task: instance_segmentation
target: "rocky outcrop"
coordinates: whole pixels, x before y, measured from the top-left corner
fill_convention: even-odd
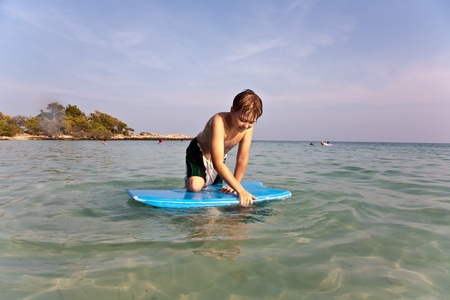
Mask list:
[[[144,132],[138,135],[134,134],[126,135],[128,136],[122,135],[116,135],[109,138],[106,140],[192,140],[193,138],[188,135],[174,134],[162,135],[155,133],[144,133]],[[11,137],[4,136],[0,137],[0,140],[104,140],[101,138],[90,138],[92,139],[84,138],[77,138],[70,135],[63,135],[56,137],[50,137],[42,135],[38,135],[18,134],[18,135]]]

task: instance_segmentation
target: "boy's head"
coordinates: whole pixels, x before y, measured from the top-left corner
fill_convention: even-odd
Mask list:
[[[263,107],[262,102],[258,95],[256,95],[252,90],[248,89],[240,93],[234,98],[233,103],[232,110],[235,112],[240,112],[242,116],[244,116],[249,119],[257,120],[261,116],[263,112]]]

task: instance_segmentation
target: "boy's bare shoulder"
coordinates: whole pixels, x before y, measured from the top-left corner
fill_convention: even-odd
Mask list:
[[[212,116],[211,119],[207,122],[207,126],[210,127],[220,124],[224,124],[226,123],[226,119],[229,114],[230,113],[224,112],[219,112]]]
[[[218,112],[220,113],[216,113],[212,118],[213,119],[218,119],[225,120],[226,117],[230,115],[230,113],[228,112]]]
[[[205,126],[202,132],[201,132],[197,135],[197,139],[199,140],[201,144],[206,142],[206,141],[210,139],[211,133],[213,126],[216,126],[226,122],[225,120],[227,113],[225,112],[221,112],[214,114],[208,121]]]

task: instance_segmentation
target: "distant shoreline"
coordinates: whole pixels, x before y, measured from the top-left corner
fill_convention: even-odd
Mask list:
[[[0,140],[167,140],[180,140],[178,141],[192,140],[193,138],[187,135],[174,134],[162,135],[154,133],[141,133],[141,134],[119,135],[115,135],[111,137],[107,138],[88,138],[82,137],[80,138],[69,135],[63,135],[55,137],[50,137],[42,135],[17,134],[17,135],[11,137],[7,136],[0,136]]]

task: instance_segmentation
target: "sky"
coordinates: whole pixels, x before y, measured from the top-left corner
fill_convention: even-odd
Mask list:
[[[0,111],[7,115],[35,116],[51,102],[76,105],[87,115],[97,110],[117,118],[138,132],[196,135],[214,113],[230,110],[234,96],[245,89],[252,89],[262,98],[264,111],[254,128],[254,140],[394,142],[431,142],[450,143],[450,0],[380,0],[372,1],[350,0],[261,0],[197,1],[175,0],[166,1],[108,0],[0,0]]]

